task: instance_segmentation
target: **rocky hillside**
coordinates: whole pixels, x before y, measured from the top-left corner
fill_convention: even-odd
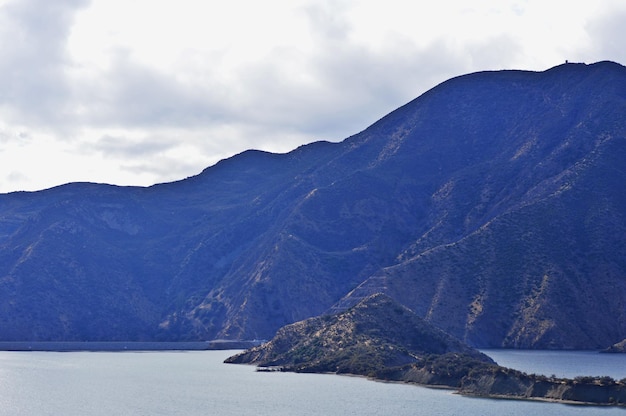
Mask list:
[[[272,340],[227,359],[227,363],[254,364],[267,370],[330,373],[362,375],[385,381],[397,381],[453,388],[464,394],[487,397],[546,400],[611,405],[626,405],[626,379],[619,381],[606,377],[578,377],[572,380],[528,374],[499,366],[488,357],[424,321],[408,309],[385,295],[376,294],[364,299],[346,311],[330,316],[314,318],[288,325],[280,329]]]
[[[348,310],[339,314],[312,318],[288,325],[280,329],[272,340],[228,359],[228,363],[246,363],[264,367],[280,367],[289,371],[308,372],[331,372],[367,375],[384,368],[402,366],[416,361],[430,354],[442,355],[448,353],[460,354],[470,359],[487,363],[493,363],[488,357],[421,319],[410,310],[383,294],[374,294]]]
[[[607,348],[603,350],[602,351],[602,352],[613,353],[626,353],[626,339],[614,344]]]
[[[399,254],[395,263],[372,274],[338,306],[348,305],[369,294],[383,290],[432,322],[472,345],[524,348],[601,348],[620,340],[626,324],[623,306],[626,282],[623,277],[626,264],[626,172],[619,161],[626,157],[626,87],[624,68],[599,63],[595,69],[612,67],[610,81],[588,67],[564,65],[541,74],[479,74],[486,82],[478,82],[471,76],[450,81],[448,92],[466,91],[463,95],[455,95],[454,111],[443,118],[458,127],[441,124],[436,138],[457,138],[448,142],[460,142],[459,168],[444,166],[436,190],[427,197],[429,226]],[[605,85],[615,100],[604,101],[598,93],[598,85]],[[428,100],[448,100],[434,89]],[[444,154],[453,156],[454,150],[447,148]],[[481,100],[491,94],[492,100]]]
[[[12,341],[269,339],[279,327],[330,311],[342,311],[374,293],[386,292],[425,319],[475,347],[604,348],[626,338],[626,169],[626,67],[602,61],[594,65],[565,64],[543,72],[501,71],[468,74],[443,83],[341,143],[314,143],[281,155],[249,151],[218,163],[192,178],[145,188],[75,183],[39,192],[0,194],[0,340]]]

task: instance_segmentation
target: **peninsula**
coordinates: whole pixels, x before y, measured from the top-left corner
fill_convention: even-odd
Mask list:
[[[499,366],[487,356],[425,321],[410,310],[386,295],[378,293],[366,298],[353,307],[339,313],[307,319],[281,328],[272,340],[227,359],[227,363],[254,364],[263,370],[347,374],[366,376],[376,380],[393,381],[455,389],[461,394],[486,397],[542,400],[595,405],[626,405],[626,380],[616,381],[609,377],[579,377],[568,379],[531,374]]]

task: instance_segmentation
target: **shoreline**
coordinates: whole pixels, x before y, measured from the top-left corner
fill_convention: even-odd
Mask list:
[[[379,379],[373,377],[350,374],[328,373],[323,374],[346,375],[356,377],[362,377],[375,382],[412,385],[418,387],[439,390],[448,390],[453,394],[457,394],[465,397],[481,399],[500,400],[525,401],[534,401],[548,403],[554,403],[568,405],[602,407],[624,407],[624,405],[617,404],[588,402],[542,397],[529,397],[512,395],[486,394],[481,394],[465,392],[456,387],[438,384],[426,384],[410,381]]]
[[[457,394],[466,397],[483,399],[500,400],[532,401],[548,403],[554,403],[559,404],[592,407],[626,407],[624,404],[614,403],[603,403],[583,401],[534,396],[524,396],[509,394],[485,394],[466,392],[459,388],[440,384],[427,384],[410,381],[380,379],[373,377],[354,375],[349,376],[363,377],[376,382],[404,384],[432,389],[443,390],[449,390],[453,394]],[[339,375],[344,374],[333,373]]]
[[[458,394],[466,397],[483,399],[500,400],[523,401],[533,401],[547,403],[551,403],[569,405],[591,407],[619,407],[623,408],[625,406],[620,404],[602,403],[568,400],[563,400],[554,398],[538,397],[530,397],[510,395],[483,395],[471,393],[465,393],[457,389],[451,388],[454,390],[453,394]]]
[[[562,399],[546,397],[512,395],[500,394],[484,394],[465,392],[461,388],[440,384],[427,384],[411,381],[387,379],[378,378],[370,376],[348,373],[326,372],[312,372],[312,374],[343,376],[359,378],[363,378],[374,382],[394,384],[402,384],[437,390],[447,390],[454,394],[470,398],[496,400],[529,401],[589,407],[617,407],[622,408],[626,407],[624,404],[614,403],[603,403]],[[298,374],[300,372],[287,369],[281,366],[266,367],[262,366],[256,366],[256,371],[265,372],[290,372]],[[309,374],[307,371],[302,373]],[[247,366],[252,364],[243,364]]]

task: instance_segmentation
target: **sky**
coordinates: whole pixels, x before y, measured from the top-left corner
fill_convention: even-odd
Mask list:
[[[205,168],[250,148],[282,153],[319,139],[337,142],[358,133],[388,113],[451,77],[483,70],[517,69],[541,71],[568,61],[591,63],[607,59],[626,65],[626,3],[622,0],[569,1],[551,0],[383,0],[57,0],[0,0],[0,193],[39,190],[74,181],[144,186],[181,179],[200,173]]]

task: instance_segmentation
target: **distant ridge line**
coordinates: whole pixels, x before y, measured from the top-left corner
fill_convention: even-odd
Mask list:
[[[260,344],[260,341],[214,340],[210,341],[190,342],[81,342],[12,342],[10,341],[0,342],[0,351],[61,351],[65,352],[80,351],[156,351],[179,350],[215,350],[246,349]]]

